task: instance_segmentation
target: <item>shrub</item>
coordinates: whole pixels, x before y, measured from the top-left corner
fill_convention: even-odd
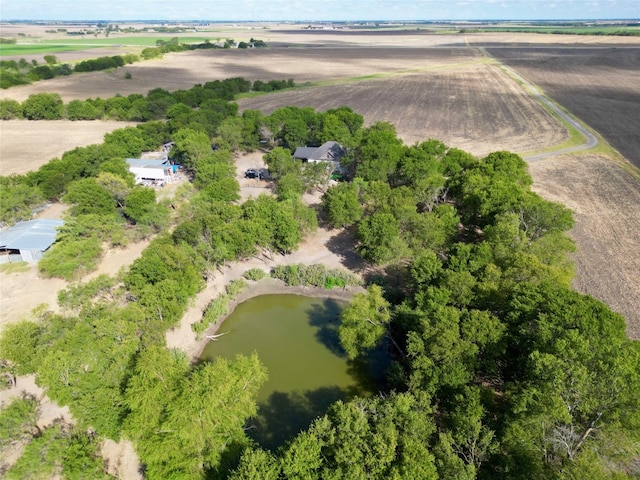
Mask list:
[[[289,286],[300,286],[298,285],[323,287],[329,289],[336,287],[344,287],[348,285],[360,285],[361,281],[357,276],[343,269],[329,269],[325,266],[321,264],[303,265],[305,264],[293,264],[274,267],[271,272],[271,277],[282,280]]]
[[[4,99],[0,101],[0,120],[5,120],[18,119],[22,118],[22,108],[21,104],[17,101],[12,99]]]
[[[230,282],[225,288],[227,294],[229,295],[230,299],[234,298],[248,285],[244,280],[238,279]]]
[[[64,105],[60,94],[46,93],[31,94],[22,104],[24,117],[30,120],[52,120],[61,119],[63,116]]]
[[[243,277],[248,280],[253,281],[258,281],[268,276],[267,272],[259,268],[252,268],[243,273]]]
[[[39,264],[39,269],[42,274],[47,277],[56,277],[71,281],[79,278],[95,269],[102,253],[100,241],[96,236],[90,238],[77,240],[73,240],[56,244],[46,252]]]
[[[216,322],[219,317],[227,313],[230,299],[232,298],[227,294],[221,294],[212,300],[206,308],[200,321],[192,324],[192,330],[198,335],[199,339],[201,335],[211,324]]]

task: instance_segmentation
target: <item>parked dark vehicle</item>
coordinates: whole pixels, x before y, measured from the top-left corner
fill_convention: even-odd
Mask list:
[[[255,169],[247,169],[245,173],[245,178],[260,178],[260,171]]]

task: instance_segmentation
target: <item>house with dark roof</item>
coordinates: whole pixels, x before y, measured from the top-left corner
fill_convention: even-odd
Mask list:
[[[333,168],[333,171],[344,173],[344,169],[341,164],[341,160],[347,153],[343,146],[334,141],[328,141],[317,147],[297,147],[293,155],[294,159],[302,160],[302,162],[315,163],[323,162],[331,164]]]
[[[37,262],[55,241],[58,228],[63,225],[64,221],[53,219],[38,219],[18,223],[11,227],[4,230],[0,231],[0,263],[19,262],[19,261],[32,262]]]

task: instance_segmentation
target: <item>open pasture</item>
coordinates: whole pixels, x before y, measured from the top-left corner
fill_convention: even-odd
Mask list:
[[[599,133],[626,158],[640,168],[640,39],[636,39],[637,47],[581,48],[494,48],[488,49],[492,56],[515,69],[526,78],[541,87],[545,93]]]

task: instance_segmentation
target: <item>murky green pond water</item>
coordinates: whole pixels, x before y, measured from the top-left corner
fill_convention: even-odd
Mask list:
[[[347,399],[357,395],[367,395],[375,389],[369,366],[348,361],[339,343],[337,331],[340,311],[346,306],[346,302],[330,299],[314,298],[297,295],[264,295],[248,300],[237,306],[233,313],[223,323],[218,333],[229,332],[215,341],[209,342],[200,359],[209,361],[217,356],[232,358],[238,353],[247,354],[257,351],[261,362],[268,368],[269,380],[260,391],[258,401],[259,411],[258,418],[251,420],[249,434],[257,440],[263,447],[273,449],[292,438],[302,429],[306,429],[314,418],[323,414],[329,405],[339,399]]]

